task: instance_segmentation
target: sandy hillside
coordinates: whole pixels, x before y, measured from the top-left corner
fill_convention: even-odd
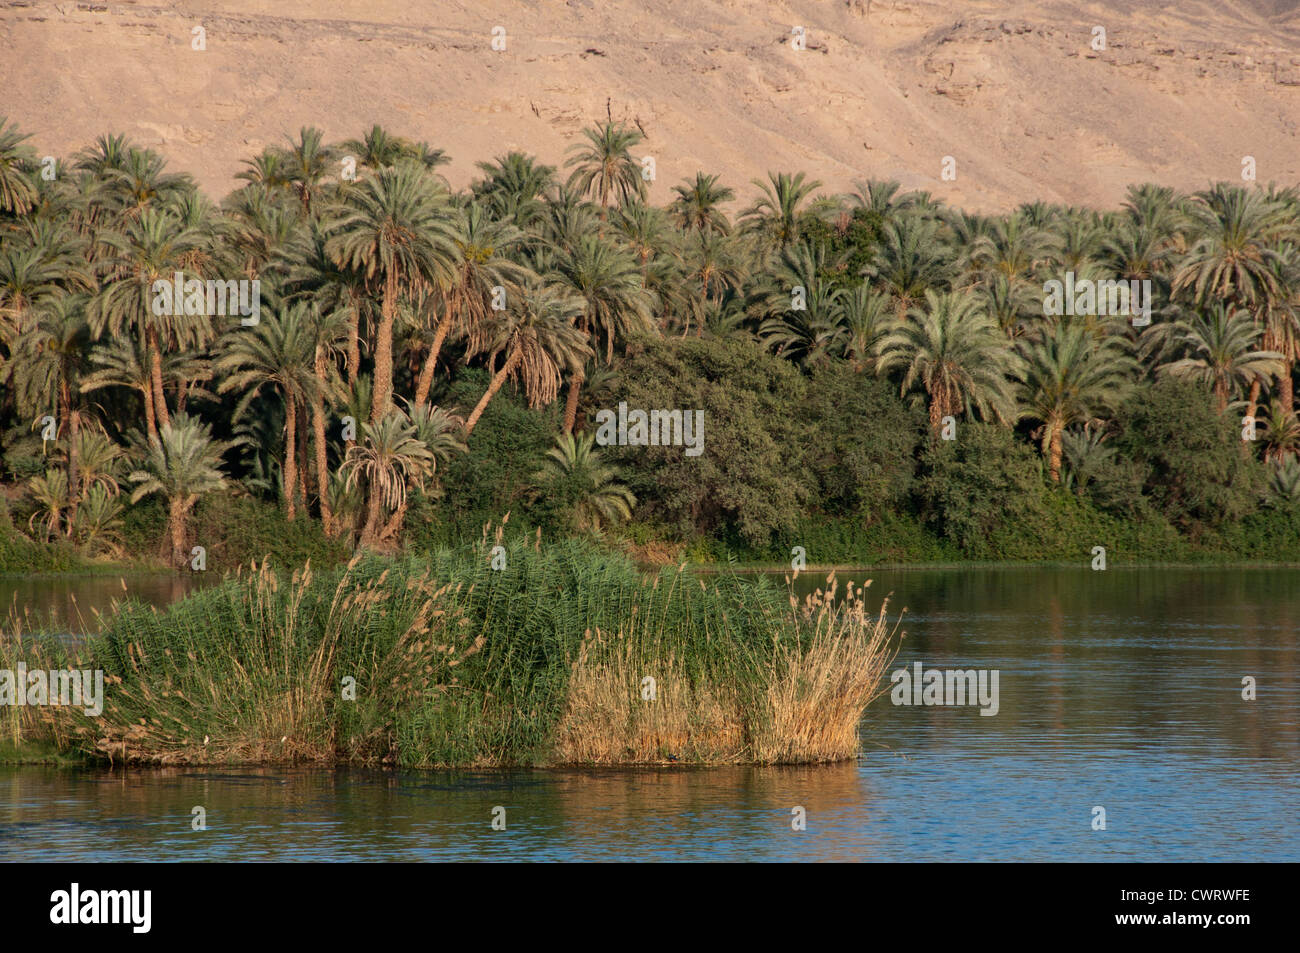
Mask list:
[[[180,4],[140,0],[0,0],[0,107],[46,151],[64,153],[111,129],[157,149],[218,196],[232,188],[241,160],[307,123],[321,126],[332,140],[357,135],[372,122],[446,149],[455,159],[447,174],[456,186],[470,181],[476,161],[519,147],[557,164],[584,125],[607,114],[640,123],[658,170],[652,199],[665,201],[671,185],[700,169],[717,172],[747,196],[749,180],[771,169],[806,169],[837,190],[864,176],[893,177],[972,209],[997,210],[1033,199],[1100,205],[1117,203],[1130,181],[1153,180],[1193,190],[1216,178],[1239,179],[1243,154],[1256,157],[1260,181],[1300,182],[1300,0],[1099,0],[1095,2],[950,0],[815,0],[763,3],[734,0],[437,0],[194,0]],[[957,160],[957,181],[940,180],[944,156]],[[506,52],[490,48],[494,25],[506,28]],[[1107,50],[1091,50],[1092,28],[1107,29]],[[191,50],[191,29],[205,28],[207,50]],[[806,28],[807,49],[790,48],[794,25]]]

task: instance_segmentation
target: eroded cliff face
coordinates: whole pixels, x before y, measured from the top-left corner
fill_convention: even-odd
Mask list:
[[[584,125],[608,115],[640,124],[658,173],[650,198],[666,202],[672,185],[701,169],[719,173],[747,199],[750,179],[772,170],[805,170],[836,190],[864,177],[894,178],[970,209],[995,211],[1034,199],[1114,206],[1129,183],[1150,180],[1194,190],[1215,179],[1240,180],[1243,155],[1255,156],[1260,181],[1300,181],[1300,12],[1296,0],[1158,3],[1121,0],[1019,2],[844,0],[762,3],[737,0],[590,0],[418,2],[414,0],[200,0],[172,4],[139,0],[0,0],[0,75],[6,112],[43,154],[68,154],[111,130],[158,150],[218,197],[233,187],[242,160],[310,123],[334,140],[357,136],[373,123],[446,150],[455,160],[445,171],[455,186],[469,183],[477,162],[517,147],[558,165]],[[504,27],[505,51],[493,50],[493,27]],[[955,160],[956,180],[941,177],[945,156]],[[791,47],[794,26],[804,27],[805,49]],[[202,27],[206,49],[192,50],[195,27]],[[1097,49],[1095,27],[1105,29],[1105,49]]]

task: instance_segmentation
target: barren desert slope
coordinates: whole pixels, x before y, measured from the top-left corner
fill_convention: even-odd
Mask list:
[[[520,148],[558,165],[584,125],[609,115],[641,125],[658,173],[651,200],[665,201],[673,184],[701,169],[719,173],[745,197],[750,179],[772,170],[806,170],[837,190],[862,177],[895,178],[969,209],[995,211],[1034,199],[1113,206],[1129,183],[1149,180],[1194,190],[1215,179],[1240,179],[1243,155],[1255,156],[1260,182],[1300,182],[1300,4],[1295,0],[1113,0],[992,3],[985,0],[815,0],[763,3],[734,0],[542,0],[424,0],[194,0],[180,4],[143,0],[0,0],[0,112],[31,134],[40,153],[67,154],[110,130],[159,150],[218,197],[233,187],[243,159],[310,123],[334,140],[357,136],[372,123],[445,149],[454,159],[445,172],[455,186],[469,183],[477,161]],[[941,180],[943,157],[956,159],[956,181]],[[804,27],[807,49],[791,48],[792,27]],[[1095,26],[1106,28],[1106,50],[1091,49]],[[203,26],[207,49],[191,49],[192,29]],[[506,50],[492,50],[493,27],[505,28]]]

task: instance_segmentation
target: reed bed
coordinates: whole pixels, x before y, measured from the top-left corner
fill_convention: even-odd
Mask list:
[[[726,575],[702,579],[678,567],[647,579],[630,562],[577,541],[548,545],[519,539],[506,543],[507,569],[492,570],[487,546],[442,552],[422,561],[358,557],[343,568],[318,573],[308,566],[290,575],[259,565],[160,611],[127,602],[105,621],[104,633],[76,645],[20,633],[13,618],[0,639],[0,666],[99,668],[105,672],[104,712],[96,719],[69,708],[6,709],[2,736],[13,745],[40,745],[111,762],[167,764],[306,763],[388,764],[410,767],[649,763],[791,763],[841,760],[855,756],[861,713],[877,694],[896,642],[883,608],[873,617],[853,586],[840,598],[832,576],[826,589],[800,601],[773,580]]]

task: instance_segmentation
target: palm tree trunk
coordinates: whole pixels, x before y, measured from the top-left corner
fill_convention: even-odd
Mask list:
[[[386,272],[380,324],[376,332],[374,386],[371,414],[371,423],[376,424],[386,416],[392,405],[393,357],[393,331],[398,295],[398,277],[395,269],[391,268]]]
[[[353,295],[353,305],[349,313],[348,334],[347,365],[347,380],[349,387],[354,386],[359,372],[360,358],[360,301],[358,296]]]
[[[1284,370],[1279,379],[1279,400],[1283,413],[1288,416],[1294,413],[1294,381],[1293,377],[1294,369],[1292,359],[1288,358],[1285,362]]]
[[[1053,483],[1059,483],[1062,464],[1062,450],[1063,440],[1062,436],[1063,430],[1058,424],[1048,424],[1050,435],[1049,444],[1050,449],[1049,460],[1049,474]]]
[[[297,442],[298,460],[298,477],[297,481],[298,503],[301,510],[305,513],[309,513],[307,501],[308,475],[310,471],[310,450],[307,436],[309,432],[307,418],[307,410],[305,406],[300,404],[297,408],[297,419],[296,432],[298,436]]]
[[[283,477],[283,494],[287,508],[287,519],[292,521],[295,517],[295,504],[294,493],[296,486],[298,468],[297,463],[296,443],[297,419],[295,403],[291,398],[286,398],[286,422],[285,426],[286,442]]]
[[[150,370],[152,382],[153,396],[156,407],[157,424],[160,430],[170,425],[170,418],[166,402],[163,384],[161,350],[160,338],[156,329],[151,327],[148,332],[148,347],[150,354]]]
[[[74,414],[71,407],[70,390],[65,376],[59,383],[59,413],[61,421],[66,421],[68,425],[68,488],[69,510],[67,517],[68,535],[72,534],[72,525],[78,502],[80,461],[79,456],[79,431],[80,419],[78,414]]]
[[[1248,401],[1247,415],[1254,420],[1258,407],[1258,403],[1262,385],[1261,380],[1257,377],[1252,381],[1249,392]]]
[[[325,433],[326,427],[323,396],[326,383],[326,364],[323,350],[318,344],[315,355],[315,374],[318,385],[318,390],[312,401],[312,421],[319,502],[323,527],[327,535],[332,536],[334,532],[333,519],[328,500],[328,488],[329,478],[326,439]]]
[[[395,537],[399,531],[408,507],[405,501],[392,515],[378,535],[379,540],[386,540]]]
[[[174,498],[169,503],[168,529],[171,543],[172,557],[171,561],[173,568],[179,568],[185,563],[185,525],[186,507],[183,500],[179,498]]]
[[[487,390],[475,407],[465,424],[465,434],[467,438],[472,432],[488,403],[501,387],[510,371],[516,366],[520,359],[523,352],[516,350],[492,379]]]
[[[580,392],[585,379],[583,371],[579,370],[571,378],[567,394],[563,424],[563,434],[571,434],[575,424]]]
[[[381,509],[381,493],[377,487],[371,487],[367,507],[367,517],[361,534],[360,545],[365,548],[376,541]]]
[[[159,437],[154,408],[152,393],[152,386],[140,390],[144,405],[146,424],[146,432],[150,442],[157,441]]]
[[[449,331],[453,314],[454,303],[449,303],[446,313],[435,335],[419,378],[415,395],[415,406],[420,407],[424,406],[427,401],[441,348]]]
[[[68,409],[69,430],[68,471],[69,503],[67,517],[67,533],[71,536],[79,502],[80,460],[79,434],[80,430],[80,414]]]

